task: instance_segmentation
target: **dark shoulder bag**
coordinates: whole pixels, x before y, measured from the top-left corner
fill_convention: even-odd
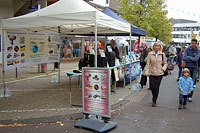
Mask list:
[[[168,71],[167,68],[164,72],[163,76],[167,76],[168,75]],[[162,66],[164,66],[163,57],[163,52],[162,55]]]

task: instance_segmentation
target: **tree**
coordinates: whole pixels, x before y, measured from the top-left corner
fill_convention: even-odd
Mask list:
[[[140,0],[139,2],[135,2],[138,0],[134,0],[134,2],[131,0],[119,0],[120,2],[120,8],[119,13],[122,14],[122,17],[129,22],[141,28],[146,30],[149,37],[154,37],[164,42],[164,43],[168,43],[171,41],[172,37],[171,31],[172,32],[173,31],[172,27],[173,25],[171,22],[172,19],[168,19],[166,15],[167,15],[168,11],[164,10],[166,7],[165,1],[163,0]]]

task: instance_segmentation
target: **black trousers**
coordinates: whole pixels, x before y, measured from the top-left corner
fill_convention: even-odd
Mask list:
[[[150,87],[152,94],[153,97],[152,100],[153,103],[156,103],[158,97],[160,84],[162,79],[162,76],[152,76],[152,74],[149,78],[150,82]]]

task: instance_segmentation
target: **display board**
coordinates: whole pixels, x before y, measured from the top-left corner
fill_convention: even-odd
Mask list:
[[[132,67],[131,72],[131,80],[135,79],[137,75],[138,76],[139,76],[141,72],[141,69],[140,62],[138,61],[134,62],[131,63],[132,66],[131,69]],[[125,83],[129,83],[130,81],[130,64],[126,64],[125,77]]]
[[[46,63],[53,62],[59,62],[60,56],[60,38],[58,33],[52,32],[35,32],[6,30],[5,33],[5,37],[4,41],[5,49],[4,64],[5,62],[4,68],[7,69],[24,66],[30,66],[36,64]]]
[[[82,86],[83,94],[82,92],[83,102],[83,112],[89,114],[93,114],[101,116],[110,118],[111,117],[110,110],[110,72],[109,68],[83,68],[83,82]]]

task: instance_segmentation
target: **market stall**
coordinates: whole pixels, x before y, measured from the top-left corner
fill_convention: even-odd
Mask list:
[[[30,33],[33,33],[34,36],[43,32],[47,33],[47,35],[44,40],[47,41],[52,40],[53,37],[48,38],[48,32],[53,32],[58,34],[73,35],[93,35],[95,42],[94,47],[95,45],[94,52],[94,67],[95,65],[94,71],[96,71],[97,63],[97,45],[98,41],[97,39],[97,35],[116,34],[130,34],[131,29],[130,24],[112,18],[112,17],[108,16],[89,5],[85,2],[81,0],[60,0],[54,4],[42,9],[32,13],[25,15],[8,19],[3,20],[3,38],[6,39],[7,33],[8,31],[12,33],[14,31],[16,33],[20,31],[24,32],[29,36]],[[94,85],[89,82],[84,82],[84,86],[86,91],[90,91],[87,85],[88,84],[94,88],[91,89],[101,89],[102,93],[97,94],[102,94],[100,98],[102,99],[102,103],[107,97],[107,102],[110,102],[110,97],[108,100],[110,89],[110,82],[103,83],[105,87],[97,88],[97,84],[101,85],[102,81],[108,81],[110,78],[110,69],[106,69],[106,79],[102,72],[103,70],[98,72],[99,78],[95,76],[93,71],[92,80],[99,83]],[[9,48],[11,44],[10,42],[6,43],[6,40],[3,40],[3,73],[4,91],[5,89],[5,70],[9,69],[8,64],[7,54],[5,50]],[[24,43],[25,47],[30,44],[28,48],[32,47],[32,53],[31,57],[34,57],[35,53],[40,50],[39,45],[35,44],[36,43]],[[105,107],[109,109],[105,114],[99,114],[101,116],[110,118],[110,103]],[[85,113],[89,113],[98,115],[98,110],[93,110],[97,108],[92,108],[91,107],[92,111],[86,109]],[[38,61],[33,63],[37,64],[47,62],[45,61],[36,60]],[[20,49],[21,51],[21,47],[22,41],[21,36],[19,36]],[[85,93],[84,97],[88,96],[89,101],[90,100],[89,93]],[[83,82],[87,77],[87,75],[83,75]],[[113,127],[111,123],[110,129],[116,126],[116,122]],[[93,98],[99,98],[96,94],[96,97],[93,96]],[[104,97],[104,91],[106,91],[106,95]],[[49,54],[53,53],[50,49]],[[86,72],[82,74],[86,74],[90,72]],[[105,125],[109,125],[107,121]],[[30,65],[28,62],[26,66]],[[93,113],[93,111],[96,111],[97,113]],[[16,66],[20,68],[20,65]],[[12,65],[16,65],[15,61],[14,64]],[[53,44],[58,44],[57,42]],[[46,50],[44,46],[44,51]],[[41,56],[41,60],[43,59]]]
[[[90,34],[95,35],[95,43],[97,47],[97,34],[106,34],[111,33],[109,34],[122,33],[130,33],[130,24],[125,23],[114,19],[108,16],[89,5],[85,2],[81,0],[60,0],[54,4],[42,9],[32,13],[21,16],[3,20],[3,25],[4,29],[20,29],[32,31],[45,31],[47,30],[57,32],[59,31],[62,34],[70,35],[85,34]],[[95,60],[97,59],[97,55],[95,55]],[[97,63],[95,63],[95,66],[97,66]],[[96,53],[96,48],[95,51]]]
[[[97,34],[105,34],[126,33],[130,33],[130,24],[125,23],[114,19],[108,16],[89,5],[85,2],[81,0],[61,0],[56,3],[47,7],[32,13],[25,15],[13,18],[3,20],[3,39],[5,38],[8,31],[12,32],[12,30],[19,31],[25,31],[26,34],[29,34],[29,32],[33,32],[37,33],[45,31],[46,32],[50,31],[53,32],[57,32],[58,34],[75,35],[83,35],[90,34],[95,36],[95,47],[94,51],[95,55],[94,62],[94,66],[97,67]],[[6,51],[5,50],[12,44],[6,43],[4,39],[3,42],[3,73],[4,93],[6,88],[5,83],[5,70],[10,68],[5,66],[8,65],[7,55],[5,55]],[[36,44],[31,43],[32,49],[33,54],[40,49]],[[27,43],[24,43],[26,48]],[[20,36],[19,39],[20,44],[21,44],[20,40]],[[41,63],[39,60],[37,63]],[[48,38],[47,40],[52,40]],[[110,117],[110,115],[108,116],[105,117]],[[29,65],[27,62],[27,66]],[[110,108],[110,104],[108,107]],[[109,123],[106,125],[110,125]],[[112,128],[115,126],[111,127]]]

